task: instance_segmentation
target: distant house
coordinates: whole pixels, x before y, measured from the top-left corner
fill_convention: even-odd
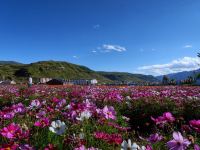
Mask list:
[[[0,85],[10,85],[11,83],[11,81],[7,80],[3,81],[2,82],[1,80]]]
[[[92,79],[91,82],[92,85],[95,85],[99,82],[95,79]]]
[[[44,84],[50,81],[51,80],[53,79],[51,78],[40,78],[40,83],[43,84]]]
[[[17,83],[13,80],[11,81],[10,82],[11,85],[15,85]]]

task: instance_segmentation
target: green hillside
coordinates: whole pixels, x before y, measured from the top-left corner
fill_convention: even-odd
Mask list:
[[[158,80],[154,77],[150,75],[134,74],[123,72],[98,72],[98,73],[107,78],[113,81],[119,81],[124,82],[122,81],[131,82],[142,82],[146,81],[151,82],[157,82]]]
[[[82,66],[66,62],[58,61],[42,61],[38,62],[29,64],[11,63],[0,63],[0,79],[13,79],[17,81],[24,81],[28,79],[26,78],[30,75],[34,78],[38,78],[47,77],[52,78],[73,79],[91,79],[95,78],[101,82],[108,83],[112,83],[118,81],[132,81],[137,82],[152,81],[156,81],[156,80],[153,76],[149,76],[136,74],[127,73],[111,72],[97,72],[90,69],[84,66]]]

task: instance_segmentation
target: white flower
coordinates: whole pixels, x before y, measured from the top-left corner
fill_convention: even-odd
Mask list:
[[[128,101],[132,100],[130,96],[126,96],[126,101]]]
[[[50,127],[49,128],[50,131],[58,135],[60,135],[64,133],[66,129],[66,127],[65,123],[60,121],[61,120],[57,120],[52,122]]]
[[[83,133],[79,133],[79,137],[80,139],[84,139],[85,138],[85,134]]]
[[[82,112],[81,111],[80,117],[76,117],[77,120],[82,121],[85,119],[89,119],[92,115],[90,111],[86,110]]]
[[[145,150],[146,149],[143,145],[140,149],[139,145],[138,145],[135,143],[132,144],[130,139],[128,139],[128,142],[124,140],[121,145],[121,150]]]

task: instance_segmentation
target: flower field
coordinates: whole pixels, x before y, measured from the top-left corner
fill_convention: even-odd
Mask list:
[[[22,86],[2,86],[0,89],[0,150],[79,150],[169,150],[183,150],[187,149],[196,150],[200,150],[200,87],[175,86],[141,87],[90,86],[60,86],[56,87],[50,86],[33,86],[29,88]]]

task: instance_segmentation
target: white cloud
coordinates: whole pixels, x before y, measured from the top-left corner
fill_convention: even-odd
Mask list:
[[[199,68],[200,68],[199,63],[200,65],[200,59],[197,57],[182,57],[184,58],[177,59],[165,64],[158,64],[154,65],[144,66],[137,68],[138,72],[145,74],[158,75],[162,75],[166,74],[179,72],[184,71],[188,71],[195,70]]]
[[[73,58],[78,59],[79,57],[75,55],[74,54]]]
[[[97,51],[96,50],[92,50],[92,53],[96,53]]]
[[[103,44],[105,45],[102,45],[101,50],[102,48],[103,52],[109,52],[113,51],[122,52],[126,51],[126,48],[119,45]]]
[[[189,45],[185,45],[184,48],[192,48],[192,45],[188,44]]]

